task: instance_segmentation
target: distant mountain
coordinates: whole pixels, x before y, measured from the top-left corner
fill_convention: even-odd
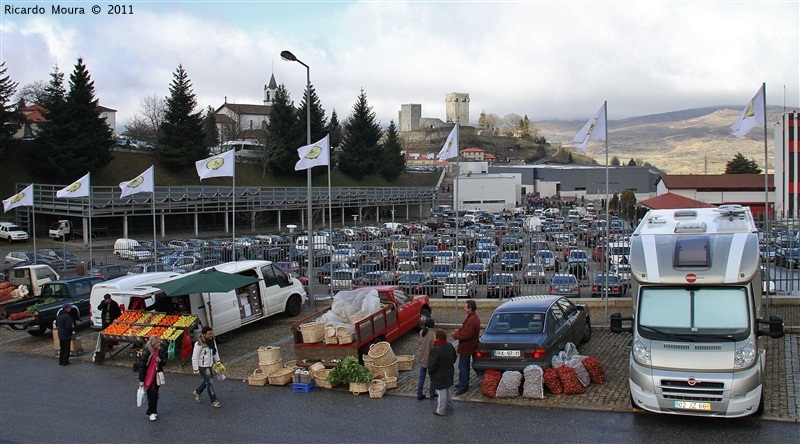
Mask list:
[[[742,109],[731,106],[714,106],[608,121],[609,160],[616,156],[623,163],[628,163],[630,159],[646,161],[664,171],[673,174],[717,174],[724,173],[726,163],[740,151],[746,158],[754,160],[763,171],[765,158],[763,136],[763,127],[755,129],[743,140],[730,135],[730,127],[739,117]],[[565,145],[571,147],[571,140],[586,121],[537,121],[533,123],[553,146]],[[773,123],[781,119],[783,108],[778,106],[768,106],[768,161],[770,172],[774,166]],[[605,164],[604,142],[590,142],[587,154],[600,164]]]

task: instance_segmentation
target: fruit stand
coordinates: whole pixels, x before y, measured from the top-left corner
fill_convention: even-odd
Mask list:
[[[127,344],[123,349],[131,345],[140,345],[145,343],[150,336],[155,335],[159,337],[166,343],[179,340],[184,333],[189,334],[199,323],[197,316],[191,315],[172,315],[164,313],[135,311],[125,311],[110,325],[99,334],[94,359],[95,363],[102,362],[106,357],[108,341],[114,341]],[[108,356],[112,357],[116,354]]]

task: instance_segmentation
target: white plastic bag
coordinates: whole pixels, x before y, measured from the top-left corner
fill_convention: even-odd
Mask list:
[[[563,353],[565,353],[564,362],[568,361],[570,359],[578,354],[577,349],[574,343],[570,342],[568,342],[565,346]]]
[[[139,386],[137,392],[136,401],[137,407],[141,407],[144,402],[146,395],[145,389],[143,386]]]

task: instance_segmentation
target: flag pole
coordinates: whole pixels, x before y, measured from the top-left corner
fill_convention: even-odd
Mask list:
[[[155,182],[154,180],[155,174],[153,170],[153,187],[151,200],[151,204],[153,223],[153,257],[154,271],[158,270],[157,269],[158,258],[157,257],[157,234],[155,204]]]
[[[93,206],[92,201],[91,182],[91,178],[89,175],[89,182],[88,186],[89,194],[89,209],[88,232],[89,260],[88,265],[90,269],[94,267],[92,245],[92,228]],[[75,235],[72,232],[71,235]]]
[[[765,205],[764,215],[765,225],[764,231],[768,236],[770,232],[769,220],[769,197],[768,174],[768,149],[767,126],[766,88],[765,82],[762,82],[762,89],[763,93],[762,95],[764,138],[764,153],[765,157],[764,172]],[[771,299],[769,291],[769,265],[767,261],[767,267],[765,267],[767,271],[766,282],[767,282],[766,289],[766,310],[769,314],[770,299]],[[767,255],[769,255],[769,245],[767,245]]]
[[[331,184],[331,174],[330,143],[328,143],[328,163],[327,167],[328,171],[328,191],[329,213],[329,230],[328,243],[329,247],[333,248],[332,237],[333,230],[332,221],[332,207]],[[332,278],[329,283],[329,294],[333,297]],[[309,281],[314,277],[308,276]]]
[[[607,101],[604,101],[603,110],[604,108],[604,123],[605,163],[605,203],[606,209],[605,240],[605,255],[603,268],[605,284],[603,289],[605,304],[605,315],[604,319],[608,319],[608,284],[607,284],[610,253],[609,248],[610,226],[609,209],[610,211],[609,198],[609,153],[608,144],[607,105]]]
[[[458,276],[459,270],[459,262],[460,262],[458,253],[459,241],[458,243],[459,237],[458,237],[460,226],[460,221],[459,217],[460,209],[459,193],[460,183],[460,147],[458,142],[459,136],[459,123],[456,121],[456,166],[455,199],[456,217],[455,248],[454,248],[456,268],[455,266],[456,277]],[[457,300],[458,294],[458,279],[456,279],[456,302],[454,307],[457,320],[458,314],[458,304]]]
[[[235,174],[235,155],[234,157],[234,170],[232,178],[232,246],[231,250],[232,254],[232,261],[237,261],[236,247],[235,240]]]
[[[32,225],[31,229],[33,233],[33,250],[34,264],[38,263],[37,262],[37,254],[36,239],[35,216],[35,201],[33,198],[35,195],[34,191],[34,187],[31,188],[32,196],[32,202],[31,208],[32,220]],[[64,261],[66,265],[66,258],[65,256]]]

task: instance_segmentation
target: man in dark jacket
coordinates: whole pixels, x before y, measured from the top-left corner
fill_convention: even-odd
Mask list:
[[[456,396],[460,396],[468,391],[471,362],[471,357],[477,346],[479,340],[480,326],[480,321],[476,312],[477,306],[474,300],[467,300],[464,307],[467,315],[460,328],[454,331],[453,338],[459,340],[457,351],[458,355],[459,384],[456,392]]]
[[[104,330],[116,320],[121,314],[121,310],[119,304],[111,298],[111,294],[105,294],[104,299],[97,308],[101,313],[101,319],[102,329]],[[106,341],[108,351],[111,351],[117,345],[117,341]]]
[[[70,304],[65,303],[56,318],[56,326],[58,330],[59,348],[59,365],[65,366],[70,364],[69,359],[71,342],[75,329],[74,319],[71,313],[72,308]]]
[[[431,386],[437,390],[438,398],[438,404],[434,414],[444,416],[446,410],[453,410],[452,396],[450,390],[454,383],[454,366],[456,359],[456,351],[452,344],[447,341],[447,335],[444,330],[438,329],[435,333],[434,347],[431,351],[428,360],[428,370],[431,381]]]

